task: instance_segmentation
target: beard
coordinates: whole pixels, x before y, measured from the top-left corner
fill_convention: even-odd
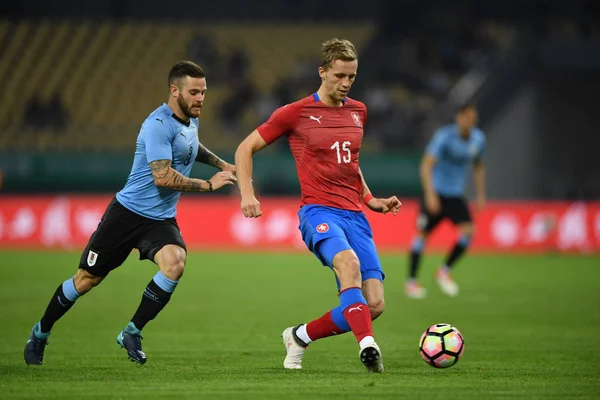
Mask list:
[[[179,95],[177,99],[178,106],[179,106],[184,115],[189,118],[196,118],[200,115],[200,111],[196,112],[192,111],[192,106],[189,106],[185,101],[182,95]]]

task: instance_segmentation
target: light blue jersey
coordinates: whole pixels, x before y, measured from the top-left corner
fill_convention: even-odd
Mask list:
[[[437,161],[433,170],[433,185],[436,192],[440,195],[447,197],[458,197],[463,196],[469,171],[472,164],[483,156],[485,145],[485,137],[483,132],[477,128],[472,128],[468,138],[461,138],[457,124],[450,124],[439,129],[434,135],[427,147],[426,153],[436,158]]]
[[[189,176],[198,151],[199,142],[198,135],[198,118],[192,118],[187,124],[178,118],[167,105],[163,104],[149,115],[142,125],[140,132],[137,138],[135,155],[131,172],[123,189],[117,193],[116,198],[126,208],[138,214],[151,219],[161,220],[174,217],[176,213],[176,205],[180,196],[180,192],[156,186],[149,166],[150,162],[160,160],[172,160],[171,167],[187,177]]]

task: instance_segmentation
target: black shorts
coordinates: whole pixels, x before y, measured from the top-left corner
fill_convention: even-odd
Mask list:
[[[420,203],[420,214],[417,220],[417,230],[429,233],[445,218],[447,218],[452,221],[455,225],[463,223],[469,223],[472,221],[471,216],[466,199],[462,197],[451,197],[439,196],[440,200],[440,212],[436,215],[431,215],[425,205],[423,197]]]
[[[171,218],[163,220],[155,220],[144,217],[129,210],[122,205],[114,198],[108,206],[96,230],[92,235],[81,257],[79,267],[96,276],[106,276],[112,270],[120,266],[127,258],[134,248],[138,249],[140,254],[140,260],[147,259],[154,261],[155,254],[165,245],[174,244],[186,249],[185,245],[175,218]]]

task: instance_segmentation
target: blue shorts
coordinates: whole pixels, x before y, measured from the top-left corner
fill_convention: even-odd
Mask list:
[[[374,278],[383,281],[385,276],[380,263],[372,236],[371,228],[363,212],[357,211],[351,211],[318,205],[308,205],[302,207],[298,213],[300,222],[299,228],[301,231],[303,240],[310,251],[317,256],[324,266],[332,267],[332,262],[335,255],[342,251],[351,249],[356,253],[360,263],[362,281]],[[341,239],[335,241],[333,246],[326,244],[322,245],[324,240],[333,237]]]

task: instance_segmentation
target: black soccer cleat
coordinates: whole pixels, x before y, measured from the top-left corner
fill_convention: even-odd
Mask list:
[[[41,339],[36,337],[33,330],[32,331],[24,349],[24,360],[27,365],[42,365],[43,361],[44,354],[45,348],[48,343],[47,338]]]
[[[127,350],[128,358],[133,362],[141,364],[145,364],[147,360],[146,354],[143,352],[141,342],[142,338],[141,334],[134,334],[128,333],[121,331],[117,338],[117,343],[121,348],[125,348]]]

